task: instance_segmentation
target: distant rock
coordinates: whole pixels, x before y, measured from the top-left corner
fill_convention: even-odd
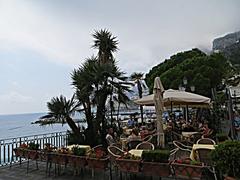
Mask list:
[[[230,59],[229,60],[235,67],[240,65],[240,31],[234,33],[228,34],[223,37],[218,38],[213,41],[213,51],[216,52],[222,52],[226,58]]]
[[[225,49],[230,46],[231,46],[239,42],[240,38],[240,31],[237,32],[228,34],[223,37],[218,38],[213,41],[213,51],[224,51],[224,49]]]

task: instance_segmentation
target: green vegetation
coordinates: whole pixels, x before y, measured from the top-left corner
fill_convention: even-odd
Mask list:
[[[70,100],[68,100],[63,96],[52,98],[48,105],[49,113],[61,121],[66,121],[75,135],[81,139],[81,133],[71,117],[78,110],[80,105],[82,106],[85,114],[85,117],[88,127],[85,132],[86,140],[89,144],[93,146],[99,143],[99,133],[100,131],[102,143],[105,144],[105,138],[107,125],[107,121],[105,117],[107,99],[115,93],[120,97],[115,99],[120,103],[125,103],[128,99],[124,94],[129,91],[129,87],[126,82],[127,78],[122,71],[118,68],[114,59],[113,52],[116,52],[118,43],[117,39],[107,30],[96,31],[93,35],[94,43],[92,47],[98,50],[97,56],[92,56],[91,58],[87,58],[83,64],[78,68],[74,69],[71,75],[72,79],[72,84],[75,90],[74,94]],[[93,114],[93,107],[96,108],[96,115]]]
[[[155,77],[159,76],[161,79],[165,89],[170,89],[168,88],[177,89],[183,83],[182,81],[185,76],[188,81],[188,85],[195,85],[196,93],[210,97],[211,95],[211,88],[218,88],[221,84],[223,79],[229,76],[231,71],[231,68],[226,58],[222,54],[218,53],[214,53],[210,55],[206,55],[206,54],[197,49],[193,49],[190,51],[182,52],[172,56],[168,59],[156,66],[152,68],[146,76],[146,80],[147,84],[150,88],[150,91],[152,91],[154,79]]]
[[[39,148],[39,144],[37,144],[33,142],[32,142],[28,144],[28,149],[31,150],[38,150]]]
[[[73,154],[77,156],[84,156],[86,153],[86,149],[77,147],[78,146],[74,146],[72,149]]]
[[[213,161],[215,162],[217,167],[222,173],[233,177],[240,178],[240,142],[238,141],[226,141],[223,143],[221,143],[216,146],[215,150],[211,152],[211,156]]]
[[[170,151],[168,150],[152,150],[148,151],[143,151],[142,156],[142,160],[148,162],[161,162],[163,163],[168,162],[169,157],[170,155]]]

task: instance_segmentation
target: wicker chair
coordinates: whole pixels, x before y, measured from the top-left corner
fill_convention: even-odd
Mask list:
[[[210,144],[214,145],[217,143],[215,141],[209,138],[201,138],[203,139],[199,139],[197,142],[197,144]]]
[[[143,137],[143,141],[148,142],[150,142],[153,136],[151,135],[146,136],[144,139]]]
[[[116,160],[114,159],[119,158],[124,155],[125,151],[124,151],[118,147],[116,146],[108,146],[108,148],[107,149],[109,154],[112,160],[113,159]]]
[[[164,133],[156,133],[152,135],[152,139],[148,142],[150,142],[155,146],[157,146],[157,139],[158,135],[163,136],[164,139]]]
[[[136,149],[149,150],[154,150],[154,145],[152,143],[148,142],[143,142],[139,144],[136,146]]]
[[[178,141],[173,141],[173,143],[175,147],[174,151],[171,154],[170,158],[174,159],[178,159],[189,158],[192,150],[192,147],[191,146],[187,146]]]
[[[131,140],[133,141],[129,141],[127,144],[128,150],[135,149],[137,145],[141,143],[143,141],[139,140]]]
[[[95,152],[97,150],[101,150],[105,151],[103,145],[101,144],[99,145],[98,145],[92,148],[85,153],[88,154],[92,152]]]
[[[212,160],[211,159],[210,154],[212,150],[208,149],[201,148],[196,150],[200,161],[201,162],[208,167],[209,171],[213,173],[215,180],[217,180],[216,171]]]

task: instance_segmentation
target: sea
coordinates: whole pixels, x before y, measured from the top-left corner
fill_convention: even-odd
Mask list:
[[[56,124],[40,126],[39,124],[33,124],[31,123],[36,121],[41,117],[47,114],[48,113],[32,113],[28,114],[22,114],[4,115],[0,115],[0,140],[5,139],[34,135],[51,133],[55,132],[66,131],[70,129],[68,125],[66,124]],[[84,123],[80,125],[86,126],[86,124]]]

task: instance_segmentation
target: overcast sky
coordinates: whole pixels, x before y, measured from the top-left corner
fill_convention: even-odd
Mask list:
[[[148,72],[151,68],[177,52],[192,49],[190,48],[199,47],[203,49],[211,49],[213,39],[228,33],[240,30],[240,0],[141,0],[120,0],[116,1],[112,0],[50,0],[0,0],[0,114],[9,114],[47,111],[46,102],[54,96],[63,95],[70,97],[73,91],[71,84],[70,72],[85,60],[85,58],[97,53],[92,49],[93,39],[91,35],[94,31],[103,28],[109,29],[119,39],[119,50],[115,55],[119,65],[122,70],[129,74],[133,72]]]

